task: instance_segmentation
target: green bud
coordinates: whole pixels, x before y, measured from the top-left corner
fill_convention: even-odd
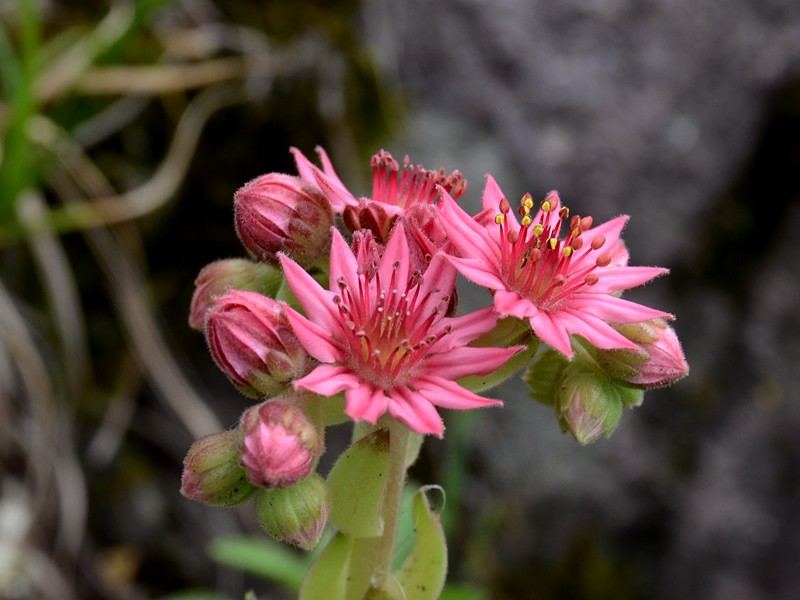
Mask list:
[[[241,430],[234,429],[209,435],[197,440],[190,448],[184,461],[184,468],[182,477],[181,494],[186,497],[202,503],[220,507],[228,507],[242,503],[252,495],[256,489],[248,480],[240,458],[242,441]]]
[[[276,489],[259,489],[256,495],[256,511],[258,519],[264,529],[277,540],[297,546],[304,550],[311,550],[318,544],[327,523],[330,504],[329,493],[324,480],[315,472],[291,487]]]
[[[625,406],[638,406],[641,402],[644,391],[623,385],[577,363],[573,363],[564,370],[556,396],[556,411],[563,430],[570,431],[580,444],[586,445],[595,441],[601,436],[610,437],[618,424]]]

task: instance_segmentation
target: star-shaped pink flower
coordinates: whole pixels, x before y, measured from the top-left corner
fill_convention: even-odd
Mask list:
[[[331,253],[330,290],[324,289],[296,263],[284,255],[280,257],[287,283],[305,312],[305,316],[287,307],[286,311],[297,337],[311,355],[321,363],[311,373],[293,383],[297,387],[329,397],[344,391],[347,412],[352,418],[373,423],[386,412],[416,432],[443,435],[443,424],[435,407],[466,409],[503,404],[497,400],[481,397],[460,386],[455,380],[470,375],[485,375],[499,368],[522,348],[472,348],[465,344],[494,327],[498,316],[490,307],[459,317],[445,317],[457,271],[441,254],[434,257],[424,274],[411,270],[408,241],[402,223],[398,222],[377,266],[360,264],[342,236],[334,229]]]
[[[673,318],[669,314],[620,298],[617,293],[642,284],[666,272],[663,268],[627,266],[628,254],[620,235],[628,217],[623,215],[593,228],[591,217],[569,216],[569,210],[560,204],[557,193],[551,192],[532,216],[533,201],[528,194],[520,202],[518,221],[494,179],[489,175],[483,197],[483,212],[474,219],[464,211],[444,192],[437,208],[455,254],[447,258],[468,279],[493,291],[495,309],[502,316],[511,315],[528,321],[534,333],[551,346],[571,358],[573,354],[569,335],[580,335],[600,349],[637,347],[608,324],[638,322],[656,318]],[[566,235],[560,233],[565,225]]]

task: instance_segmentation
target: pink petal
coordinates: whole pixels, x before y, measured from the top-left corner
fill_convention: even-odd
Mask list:
[[[506,198],[493,176],[487,173],[486,178],[486,185],[482,197],[482,201],[483,215],[492,219],[489,224],[492,231],[499,229],[493,220],[496,215],[500,213],[499,206],[502,199]],[[518,231],[520,227],[515,215],[513,207],[505,216],[505,220],[513,231]]]
[[[463,346],[477,337],[493,329],[499,316],[491,306],[457,317],[444,318],[436,324],[431,333],[436,335],[446,327],[450,326],[452,330],[436,346],[438,353],[446,352],[453,348]]]
[[[428,375],[433,375],[450,380],[472,375],[485,375],[494,371],[502,366],[524,347],[501,348],[492,348],[460,347],[444,353],[433,354],[424,361],[425,371]]]
[[[636,266],[623,266],[619,267],[607,267],[598,269],[593,273],[599,277],[598,282],[590,288],[590,293],[610,293],[629,289],[643,284],[658,276],[668,273],[668,269],[663,268]]]
[[[336,172],[325,150],[320,146],[316,146],[315,150],[320,158],[324,173],[333,181],[343,188],[346,187],[341,181]]]
[[[516,291],[508,291],[501,289],[494,294],[494,307],[501,317],[509,315],[522,319],[534,316],[538,311],[535,305],[530,301],[521,297]]]
[[[612,219],[590,229],[582,234],[584,246],[590,246],[593,240],[601,235],[605,237],[606,241],[602,252],[616,242],[619,238],[624,227],[629,219],[627,215],[622,216]]]
[[[362,385],[359,377],[348,368],[343,366],[329,365],[319,365],[310,373],[302,378],[294,382],[294,387],[308,390],[327,397],[332,396],[342,391],[355,389]]]
[[[502,406],[502,401],[483,397],[476,394],[462,387],[455,382],[436,376],[422,376],[415,378],[413,384],[431,404],[445,408],[466,410],[490,406]]]
[[[621,323],[638,322],[658,318],[674,319],[673,315],[627,300],[606,294],[581,293],[573,296],[569,299],[568,308],[573,311],[583,311],[608,322]]]
[[[423,434],[434,434],[441,438],[443,434],[443,426],[441,418],[432,404],[420,394],[405,387],[397,387],[390,392],[389,411],[391,415],[405,424],[413,431]]]
[[[571,359],[573,354],[568,333],[563,323],[555,316],[545,311],[537,310],[536,314],[530,317],[530,322],[533,332],[543,341],[566,356]]]
[[[500,253],[499,248],[496,240],[492,239],[486,229],[471,218],[452,198],[448,193],[442,191],[440,202],[436,205],[440,213],[441,221],[451,243],[463,258],[477,258],[487,265],[499,265]]]
[[[455,283],[457,272],[455,267],[449,263],[445,255],[438,253],[432,260],[424,274],[419,292],[419,298],[427,298],[424,303],[418,309],[420,315],[429,315],[443,300],[443,296],[448,296],[452,294]]]
[[[358,263],[349,246],[337,229],[332,228],[332,241],[330,259],[330,271],[329,282],[330,290],[339,292],[339,279],[343,278],[347,286],[352,294],[357,296],[359,289]]]
[[[394,277],[395,283],[394,288],[403,293],[407,288],[410,263],[410,256],[408,242],[402,221],[398,221],[393,228],[388,242],[381,258],[378,272],[383,290],[389,293],[391,292],[390,283]]]
[[[357,420],[364,420],[374,424],[380,416],[385,413],[389,404],[389,400],[386,396],[383,389],[377,388],[365,383],[361,384],[345,392],[346,402],[346,413]]]
[[[284,310],[294,333],[307,352],[316,359],[325,363],[338,362],[342,357],[342,350],[329,331],[308,320],[290,307],[286,306]]]
[[[314,175],[314,180],[316,184],[328,199],[336,213],[341,213],[346,206],[357,206],[358,202],[354,196],[342,185],[338,178],[334,179],[329,177],[317,168],[315,168]]]
[[[301,267],[283,254],[279,253],[279,257],[287,284],[302,307],[308,318],[329,331],[335,331],[340,325],[340,316],[333,300],[334,293],[324,289]]]
[[[558,312],[557,316],[571,334],[579,335],[585,338],[595,347],[603,349],[626,348],[636,349],[639,347],[609,326],[605,321],[585,312],[578,312],[567,309]]]
[[[294,155],[297,171],[301,178],[311,185],[315,184],[314,170],[317,168],[310,162],[298,148],[292,147],[289,151]]]
[[[310,184],[319,188],[326,196],[337,213],[341,213],[346,205],[357,205],[356,201],[337,176],[326,153],[320,148],[316,148],[325,168],[325,173],[314,165],[296,148],[290,148],[294,156],[298,172],[302,178]]]
[[[458,270],[463,275],[475,283],[489,289],[500,290],[506,288],[505,283],[497,276],[497,263],[487,263],[481,259],[471,258],[461,258],[450,255],[445,256]]]

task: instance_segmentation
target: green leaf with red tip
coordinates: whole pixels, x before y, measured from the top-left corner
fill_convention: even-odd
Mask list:
[[[383,530],[382,510],[389,465],[389,432],[385,429],[379,429],[353,443],[337,460],[328,477],[328,486],[331,492],[332,506],[330,517],[332,523],[339,531],[357,538],[366,538],[380,536]]]

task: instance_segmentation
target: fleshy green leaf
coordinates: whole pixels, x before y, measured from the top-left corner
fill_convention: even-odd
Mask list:
[[[430,487],[422,487],[416,494],[413,503],[413,515],[416,526],[416,543],[412,552],[394,576],[385,580],[384,586],[391,598],[401,598],[407,600],[435,600],[439,598],[444,586],[447,570],[447,546],[439,516],[430,506],[426,494]]]
[[[389,434],[387,429],[380,429],[354,442],[337,460],[328,477],[328,485],[331,493],[332,505],[330,520],[339,531],[357,538],[380,536],[383,530],[382,503],[386,487],[389,462]]]
[[[353,543],[353,539],[341,533],[337,533],[317,558],[308,571],[300,591],[299,600],[345,600],[347,591],[348,575]]]

